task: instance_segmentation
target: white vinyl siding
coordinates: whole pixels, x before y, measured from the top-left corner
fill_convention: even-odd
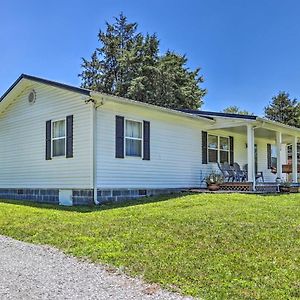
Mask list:
[[[213,170],[219,172],[218,168],[216,163],[202,164],[202,148],[201,131],[207,131],[208,124],[205,122],[190,120],[176,116],[172,116],[166,113],[157,112],[127,104],[106,103],[97,111],[97,187],[102,188],[173,188],[196,187],[203,186],[203,179]],[[146,120],[150,121],[151,130],[150,139],[151,157],[150,161],[126,159],[115,159],[115,115],[124,116],[125,119],[136,120]],[[221,138],[228,138],[228,136],[233,136],[234,144],[234,161],[239,163],[242,168],[247,162],[247,139],[246,135],[235,133],[228,131],[216,131],[207,133],[212,135],[216,135]],[[263,171],[266,181],[275,181],[276,175],[272,174],[267,167],[267,143],[274,142],[267,139],[256,139],[255,142],[258,146],[258,171]],[[223,146],[221,151],[227,151],[227,147]]]
[[[126,104],[121,104],[105,103],[97,112],[97,180],[97,186],[103,188],[162,188],[195,187],[200,185],[202,168],[201,161],[201,132],[203,129],[203,125],[208,123],[195,120],[189,120],[189,119],[155,111],[148,109]],[[123,116],[127,119],[132,120],[146,120],[150,122],[150,160],[134,159],[130,159],[126,157],[123,159],[115,159],[115,115]]]
[[[82,95],[64,90],[36,83],[16,97],[6,110],[0,116],[0,188],[91,188],[92,161],[90,149],[92,148],[90,131],[91,125],[91,111],[89,105],[85,104]],[[45,131],[46,121],[64,119],[68,115],[74,115],[73,131],[74,137],[73,143],[74,149],[74,157],[69,159],[65,158],[61,159],[58,157],[51,160],[45,160]],[[37,96],[35,104],[28,104],[28,94],[34,88]]]
[[[203,178],[213,170],[219,171],[216,163],[202,164],[202,143],[201,132],[206,130],[209,134],[221,137],[234,136],[234,161],[239,163],[242,168],[247,162],[247,135],[224,130],[209,130],[209,121],[195,120],[130,104],[113,103],[104,100],[104,104],[98,107],[97,112],[96,161],[97,188],[136,188],[140,189],[179,188],[197,187],[201,186]],[[90,104],[85,104],[83,95],[42,84],[35,83],[18,95],[0,116],[0,188],[50,188],[69,189],[92,188],[93,170],[92,119],[92,108]],[[115,159],[115,115],[124,116],[125,120],[146,120],[150,122],[150,148],[151,156],[150,160],[134,159],[127,157],[120,159]],[[74,157],[70,159],[55,157],[51,160],[45,160],[45,131],[46,121],[65,120],[67,115],[73,115],[73,139]],[[274,140],[264,139],[255,139],[258,153],[258,170],[263,172],[266,181],[275,181],[276,177],[267,167],[267,143],[275,144]],[[142,139],[143,130],[138,129],[138,133],[124,135],[124,144],[126,139],[140,141],[141,150],[135,150],[140,147],[133,147],[135,153],[142,157],[143,144]],[[36,92],[37,98],[35,103],[30,105],[28,101],[28,93],[34,88]],[[286,162],[286,152],[283,144],[282,149],[282,163]]]

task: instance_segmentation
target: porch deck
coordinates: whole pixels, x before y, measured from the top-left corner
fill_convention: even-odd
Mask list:
[[[220,189],[217,191],[209,191],[207,188],[193,189],[188,190],[191,192],[200,193],[248,193],[255,194],[270,193],[272,194],[281,192],[279,186],[279,184],[274,182],[267,182],[261,183],[263,182],[256,183],[255,187],[255,191],[253,188],[253,183],[245,182],[227,182],[220,185]],[[300,184],[292,184],[289,189],[289,192],[293,193],[297,193],[300,192]]]
[[[252,192],[254,191],[253,187],[253,183],[245,182],[226,182],[228,183],[224,183],[220,186],[220,190],[227,191],[233,191],[242,192],[240,191],[248,192]],[[255,184],[255,192],[258,193],[275,193],[279,192],[279,184],[275,182],[260,182]]]

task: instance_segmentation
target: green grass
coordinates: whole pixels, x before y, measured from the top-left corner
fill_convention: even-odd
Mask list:
[[[177,290],[183,293],[207,299],[300,299],[300,195],[295,194],[276,196],[265,196],[234,194],[226,195],[198,194],[170,198],[162,197],[119,206],[114,205],[97,208],[64,208],[47,205],[37,205],[24,202],[9,202],[4,200],[0,202],[0,233],[21,240],[34,243],[52,245],[72,255],[124,268],[128,274],[141,276],[148,282],[156,282],[167,288]]]

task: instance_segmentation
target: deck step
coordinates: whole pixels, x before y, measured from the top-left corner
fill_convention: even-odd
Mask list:
[[[275,193],[279,192],[279,185],[276,183],[260,183],[256,184],[256,188],[255,186],[257,192],[270,193]]]

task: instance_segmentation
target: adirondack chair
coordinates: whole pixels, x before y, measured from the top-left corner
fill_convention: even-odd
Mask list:
[[[217,164],[224,178],[224,182],[225,181],[229,182],[230,180],[234,181],[235,177],[233,170],[231,169],[229,163],[228,166],[224,163],[220,163],[218,162]],[[228,167],[229,165],[229,169]]]
[[[237,181],[243,182],[246,181],[247,177],[247,173],[244,171],[246,170],[242,170],[239,164],[235,162],[234,164],[233,162],[233,168],[236,174]]]
[[[232,180],[232,182],[237,181],[237,177],[238,179],[237,175],[234,170],[232,166],[229,166],[231,165],[227,162],[224,162],[223,166],[226,172],[228,172],[229,175]]]
[[[264,182],[264,176],[262,171],[255,171],[255,181],[258,181],[261,177],[262,182]],[[248,164],[245,164],[244,168],[243,168],[247,175],[248,173]],[[247,176],[248,178],[248,175]]]

